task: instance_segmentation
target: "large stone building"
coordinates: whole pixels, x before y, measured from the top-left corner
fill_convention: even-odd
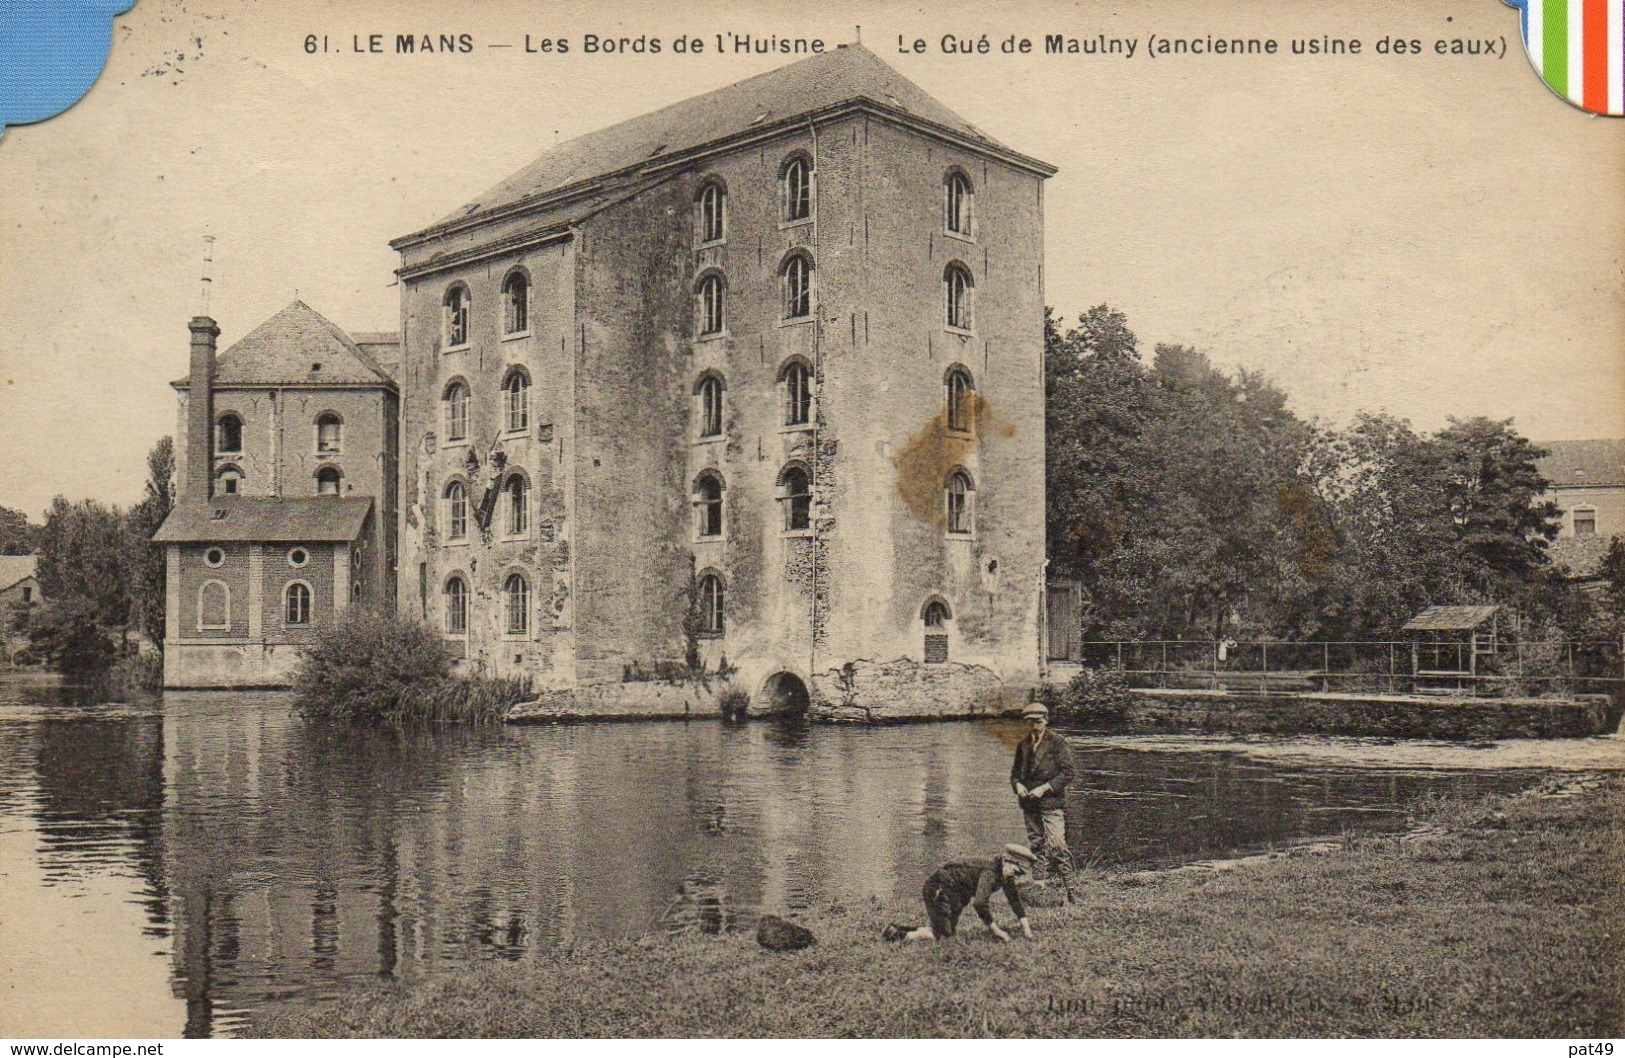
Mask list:
[[[759,705],[821,702],[885,712],[960,708],[1037,680],[1043,572],[1042,184],[1053,168],[996,143],[859,47],[850,45],[564,144],[436,224],[392,243],[402,256],[402,604],[439,626],[478,667],[559,688],[622,682],[676,666],[732,667]]]
[[[191,372],[172,384],[180,396],[177,453],[178,503],[153,539],[166,546],[167,596],[165,686],[195,688],[277,686],[287,683],[299,649],[312,643],[354,600],[384,605],[394,598],[398,414],[397,390],[383,364],[394,361],[394,335],[364,335],[365,346],[297,300],[217,357],[218,325],[206,316],[191,320]]]
[[[990,139],[859,46],[846,46],[563,144],[441,221],[398,240],[402,302],[398,365],[386,370],[329,323],[297,304],[225,354],[210,385],[198,356],[183,393],[212,392],[216,407],[189,413],[189,494],[159,538],[171,545],[171,623],[179,683],[213,679],[275,631],[278,672],[302,635],[277,618],[288,588],[283,551],[296,544],[336,580],[310,585],[328,620],[345,604],[336,582],[344,553],[358,562],[350,588],[383,600],[392,564],[399,608],[433,623],[468,670],[529,678],[538,690],[626,710],[669,708],[656,687],[693,681],[745,690],[758,708],[818,706],[863,715],[923,715],[999,708],[1038,680],[1044,575],[1042,184],[1054,169]],[[204,581],[252,597],[245,617],[204,619]],[[322,415],[345,422],[339,497],[317,497],[338,462],[322,451]],[[205,449],[199,425],[232,416],[243,439]]]

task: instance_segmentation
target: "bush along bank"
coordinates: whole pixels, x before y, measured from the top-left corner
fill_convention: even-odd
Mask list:
[[[531,696],[528,680],[454,675],[440,635],[424,624],[394,615],[353,609],[330,635],[302,654],[294,679],[295,709],[306,718],[367,724],[459,723],[476,724],[502,722],[513,705]]]
[[[1616,838],[1625,814],[1625,788],[1619,779],[1580,778],[1513,797],[1430,803],[1407,834],[1346,838],[1333,850],[1248,858],[1233,869],[1079,873],[1076,904],[1029,900],[1034,939],[1001,944],[974,924],[947,943],[886,944],[879,935],[890,919],[921,920],[918,905],[833,905],[796,916],[818,936],[816,946],[779,955],[759,949],[753,933],[579,941],[571,948],[538,950],[530,961],[365,988],[337,1003],[296,999],[254,1014],[249,1034],[282,1037],[820,1037],[1009,1036],[1614,1038],[1625,1032],[1625,968],[1615,936],[1625,908],[1625,849]]]

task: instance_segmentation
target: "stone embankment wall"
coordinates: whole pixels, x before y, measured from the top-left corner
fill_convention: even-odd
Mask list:
[[[1511,738],[1559,738],[1588,737],[1612,732],[1619,721],[1606,696],[1580,696],[1569,699],[1479,699],[1420,697],[1389,695],[1309,694],[1270,696],[1175,690],[1137,690],[1122,722],[1110,724],[1111,730],[1160,733],[1305,734],[1481,741]]]

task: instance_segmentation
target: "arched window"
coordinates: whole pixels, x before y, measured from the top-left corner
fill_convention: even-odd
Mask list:
[[[781,271],[781,284],[784,319],[797,319],[810,316],[812,303],[813,261],[805,253],[795,253],[787,259]]]
[[[503,381],[503,387],[506,429],[511,432],[527,430],[529,425],[529,402],[530,378],[522,367],[513,367]]]
[[[809,530],[811,526],[811,498],[810,479],[806,468],[798,463],[792,463],[782,470],[778,480],[779,500],[783,506],[785,531],[795,532]]]
[[[961,470],[955,470],[948,475],[945,488],[946,520],[947,533],[955,535],[970,535],[973,531],[973,515],[972,504],[974,487],[968,474]]]
[[[725,189],[719,181],[711,180],[705,183],[699,195],[700,243],[705,244],[721,242],[725,237],[726,199]]]
[[[504,335],[516,335],[529,332],[529,282],[524,272],[515,269],[505,278],[502,288],[502,295],[504,330]]]
[[[316,452],[321,453],[336,453],[340,452],[342,420],[336,413],[326,412],[316,418]]]
[[[812,371],[804,360],[797,358],[787,362],[781,370],[780,379],[784,393],[784,425],[789,426],[805,426],[811,422],[812,390]]]
[[[448,289],[443,300],[443,321],[444,339],[448,349],[466,346],[469,341],[469,319],[470,299],[468,289],[459,283]]]
[[[444,613],[445,631],[451,635],[466,635],[468,630],[468,586],[461,576],[454,575],[446,581],[444,589]]]
[[[699,436],[703,438],[720,436],[723,432],[725,383],[719,375],[709,372],[702,376],[696,386],[695,393],[698,399],[699,429]]]
[[[339,468],[332,466],[323,466],[316,474],[317,495],[340,495],[342,476]]]
[[[530,591],[528,582],[524,575],[516,572],[509,575],[504,584],[504,592],[506,617],[505,630],[508,635],[522,635],[529,633],[529,601]]]
[[[697,521],[697,535],[701,537],[720,537],[723,532],[723,483],[718,475],[708,472],[700,475],[695,484],[694,499]]]
[[[469,400],[470,395],[467,385],[460,381],[454,381],[446,387],[443,396],[446,439],[451,442],[465,440],[468,434]]]
[[[699,596],[698,602],[701,633],[711,635],[720,635],[724,633],[724,598],[725,590],[721,577],[715,573],[708,572],[701,576],[698,584]]]
[[[507,479],[503,490],[506,512],[506,533],[510,536],[520,536],[528,533],[528,485],[526,480],[521,474],[514,474]]]
[[[944,217],[945,229],[948,233],[968,238],[972,235],[972,206],[973,200],[971,184],[963,173],[956,170],[949,172],[944,181]]]
[[[242,452],[243,421],[236,413],[227,413],[217,418],[216,452],[235,454]]]
[[[972,328],[972,304],[974,284],[969,271],[959,264],[950,264],[944,272],[944,287],[946,302],[946,324],[949,328],[968,331]]]
[[[927,629],[941,630],[946,627],[947,620],[951,618],[951,613],[946,603],[940,599],[934,598],[928,601],[922,611],[922,620]]]
[[[973,381],[968,371],[960,367],[949,368],[945,378],[946,423],[949,430],[968,433],[975,430],[975,397]]]
[[[725,284],[721,275],[713,273],[702,277],[697,289],[696,320],[699,335],[703,337],[722,333],[725,325]]]
[[[781,172],[781,183],[784,207],[783,214],[785,222],[809,220],[811,213],[811,194],[812,170],[810,162],[805,156],[798,155],[791,158],[784,166]]]
[[[284,614],[285,624],[292,626],[310,625],[311,620],[312,598],[311,588],[303,582],[295,581],[287,585],[284,595]]]
[[[228,466],[221,469],[217,475],[216,493],[222,495],[239,495],[240,486],[243,476],[241,471],[234,466]]]
[[[221,630],[230,628],[230,591],[226,584],[217,580],[203,582],[198,591],[198,630]]]
[[[446,539],[451,540],[466,540],[468,529],[468,502],[466,485],[462,481],[454,480],[446,486],[444,495],[446,514]]]

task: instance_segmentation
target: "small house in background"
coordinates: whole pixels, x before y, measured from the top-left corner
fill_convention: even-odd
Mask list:
[[[1402,630],[1411,636],[1412,675],[1420,689],[1427,685],[1440,686],[1439,682],[1479,676],[1480,664],[1497,654],[1500,644],[1503,607],[1496,605],[1428,606],[1404,625]]]
[[[37,555],[6,555],[0,557],[0,645],[4,650],[6,662],[14,662],[18,651],[27,645],[27,614],[43,603],[37,578]]]
[[[1599,567],[1614,536],[1625,536],[1625,439],[1599,439],[1540,442],[1549,454],[1538,461],[1538,469],[1549,485],[1543,498],[1553,501],[1563,510],[1558,535],[1550,544],[1552,562],[1563,570],[1569,579],[1588,591],[1600,589]]]

